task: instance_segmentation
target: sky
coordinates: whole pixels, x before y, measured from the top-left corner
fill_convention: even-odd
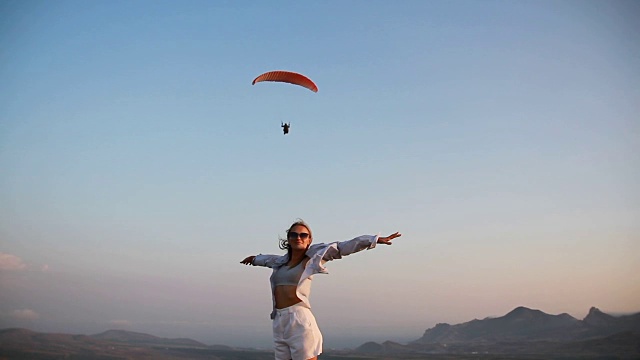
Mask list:
[[[188,337],[208,344],[271,347],[269,269],[243,266],[238,261],[255,254],[281,254],[277,240],[298,217],[310,223],[316,243],[347,240],[363,234],[403,233],[391,246],[381,246],[326,264],[330,275],[315,275],[311,303],[328,348],[356,347],[366,341],[412,341],[439,322],[453,324],[505,314],[519,306],[583,319],[591,306],[616,314],[640,312],[640,52],[640,4],[635,1],[321,1],[34,1],[0,0],[0,328],[23,327],[38,331],[94,334],[114,328],[166,337]],[[317,93],[289,84],[250,82],[270,69],[303,72],[319,86]],[[290,121],[292,130],[286,137],[279,126]]]

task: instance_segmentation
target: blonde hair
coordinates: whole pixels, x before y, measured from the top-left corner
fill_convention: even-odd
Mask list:
[[[313,240],[313,236],[312,231],[310,227],[305,221],[301,219],[297,219],[297,221],[292,224],[286,231],[287,235],[291,230],[293,227],[298,226],[302,226],[306,228],[309,232],[309,234],[311,241]],[[279,238],[279,248],[285,250],[285,249],[290,253],[291,249],[288,240],[288,236],[284,238]]]

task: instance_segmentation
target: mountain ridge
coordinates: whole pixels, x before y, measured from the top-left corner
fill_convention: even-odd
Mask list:
[[[595,307],[591,308],[587,316],[582,320],[577,319],[568,314],[551,315],[539,310],[520,306],[500,317],[489,317],[482,320],[477,319],[454,325],[440,323],[426,330],[422,337],[405,345],[387,342],[380,343],[368,342],[355,349],[355,352],[366,354],[398,354],[403,352],[417,354],[467,354],[471,353],[512,354],[526,354],[549,355],[566,354],[589,357],[594,356],[610,356],[623,359],[640,357],[640,313],[617,316],[606,314]]]
[[[583,340],[595,337],[605,337],[620,332],[627,331],[640,332],[640,313],[615,317],[601,312],[597,307],[592,307],[587,315],[583,320],[579,320],[566,313],[551,315],[536,309],[519,306],[501,317],[478,319],[455,325],[445,324],[438,324],[433,328],[427,329],[421,338],[409,343],[413,344],[436,343],[489,343],[499,341],[523,341],[546,340],[560,341]]]
[[[427,354],[477,354],[529,355],[534,354],[542,356],[562,354],[581,357],[640,358],[640,313],[614,316],[592,307],[586,317],[580,320],[567,314],[551,315],[539,310],[520,306],[502,316],[486,318],[453,325],[441,323],[425,331],[422,337],[406,344],[387,341],[382,343],[368,342],[351,351],[368,356],[379,357],[398,356],[418,359]],[[209,346],[191,339],[181,338],[164,338],[137,332],[121,330],[110,330],[92,335],[84,335],[53,333],[42,333],[20,328],[0,329],[0,358],[61,358],[78,355],[94,358],[213,359],[241,358],[262,359],[271,358],[272,352],[246,348],[235,348],[222,345]]]
[[[55,333],[43,333],[21,328],[0,329],[0,359],[60,359],[64,358],[83,359],[154,359],[161,360],[194,359],[223,360],[231,358],[235,358],[263,360],[272,359],[272,353],[254,349],[246,349],[234,348],[222,345],[206,345],[191,339],[179,338],[163,338],[143,333],[121,330],[110,330],[94,335],[86,335]]]
[[[164,338],[144,333],[122,330],[112,329],[98,334],[90,335],[91,338],[123,343],[138,344],[161,345],[183,346],[196,347],[207,347],[208,345],[202,343],[188,338]]]

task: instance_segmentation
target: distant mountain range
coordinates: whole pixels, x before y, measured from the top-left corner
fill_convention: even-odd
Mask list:
[[[110,330],[96,335],[79,335],[35,332],[27,329],[12,328],[0,330],[0,359],[112,359],[147,359],[162,360],[185,359],[206,359],[213,360],[236,359],[247,359],[265,360],[273,358],[273,352],[247,349],[237,349],[222,345],[209,346],[191,339],[174,339],[164,338],[142,333],[119,330]]]
[[[584,320],[579,320],[567,314],[553,315],[547,314],[539,310],[535,310],[524,307],[519,307],[501,317],[476,320],[456,325],[438,324],[433,328],[426,330],[421,338],[411,343],[418,344],[441,343],[488,343],[500,341],[525,341],[542,340],[563,341],[582,340],[613,335],[625,331],[640,332],[640,313],[625,316],[615,317],[604,313],[593,306]]]
[[[553,315],[524,307],[519,307],[501,317],[473,320],[465,323],[454,325],[443,323],[426,330],[422,337],[405,345],[387,341],[381,344],[370,342],[362,345],[355,350],[362,353],[481,353],[504,354],[567,354],[587,356],[610,356],[622,358],[638,358],[640,354],[640,313],[616,317],[602,312],[593,306],[584,320],[579,320],[567,314]]]
[[[192,339],[182,338],[173,339],[169,338],[162,338],[143,333],[120,330],[109,330],[89,337],[96,339],[122,343],[145,345],[183,346],[188,347],[200,347],[205,348],[208,346]]]
[[[622,316],[613,316],[602,312],[594,307],[582,321],[567,314],[553,315],[524,307],[518,307],[502,317],[475,320],[455,325],[439,324],[425,331],[420,339],[404,344],[387,341],[383,343],[368,342],[352,351],[334,351],[335,356],[346,359],[352,354],[358,358],[411,359],[432,359],[434,354],[445,354],[460,359],[477,354],[491,354],[492,358],[531,358],[557,358],[568,357],[575,358],[640,359],[640,313]],[[239,359],[267,360],[273,358],[273,352],[244,348],[234,348],[222,345],[209,346],[191,339],[169,339],[142,333],[119,330],[110,330],[96,335],[81,335],[41,333],[25,329],[0,329],[0,359],[26,358],[33,359],[52,359],[63,358],[86,359],[208,359],[212,360]],[[329,351],[326,356],[333,356]]]

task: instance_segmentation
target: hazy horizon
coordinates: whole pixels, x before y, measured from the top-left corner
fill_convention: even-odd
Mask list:
[[[66,331],[61,330],[60,324],[40,324],[38,329],[28,327],[29,321],[14,321],[15,326],[0,328],[0,330],[15,327],[44,332],[93,335],[112,330],[119,330],[144,333],[155,336],[166,338],[189,338],[203,343],[207,345],[222,345],[263,349],[270,349],[272,345],[271,332],[260,329],[254,329],[257,331],[247,331],[248,335],[231,335],[223,329],[216,328],[210,324],[201,324],[201,328],[192,327],[188,330],[169,324],[140,324],[138,329],[134,329],[132,324],[126,323],[111,322],[104,330],[99,330],[103,325],[92,323],[66,325]],[[404,344],[420,339],[425,331],[435,326],[435,324],[415,334],[408,330],[397,329],[389,333],[365,326],[358,327],[351,324],[351,328],[346,331],[338,327],[329,329],[329,336],[325,338],[326,349],[352,349],[370,341],[381,343],[388,340]],[[498,315],[480,316],[457,323],[448,323],[452,325],[471,321],[504,316],[508,313]],[[604,312],[615,317],[640,313],[640,311],[621,313]],[[361,329],[360,333],[354,335],[354,329]],[[585,317],[579,317],[569,314],[580,321]],[[544,309],[531,309],[541,311],[547,313]]]
[[[277,240],[297,217],[311,224],[315,243],[345,240],[364,234],[404,233],[392,246],[382,246],[326,264],[330,274],[315,276],[310,302],[329,349],[360,345],[359,341],[412,341],[437,323],[462,323],[478,317],[501,316],[519,306],[583,319],[593,305],[608,313],[640,312],[640,161],[640,21],[639,1],[392,1],[309,2],[150,1],[4,0],[0,6],[0,328],[19,326],[47,332],[96,333],[115,328],[168,337],[188,337],[208,344],[271,347],[269,269],[240,265],[240,259],[260,253],[282,254]],[[318,93],[287,84],[250,83],[260,73],[281,69],[304,73],[317,83]],[[291,122],[290,134],[283,136],[280,122]]]

